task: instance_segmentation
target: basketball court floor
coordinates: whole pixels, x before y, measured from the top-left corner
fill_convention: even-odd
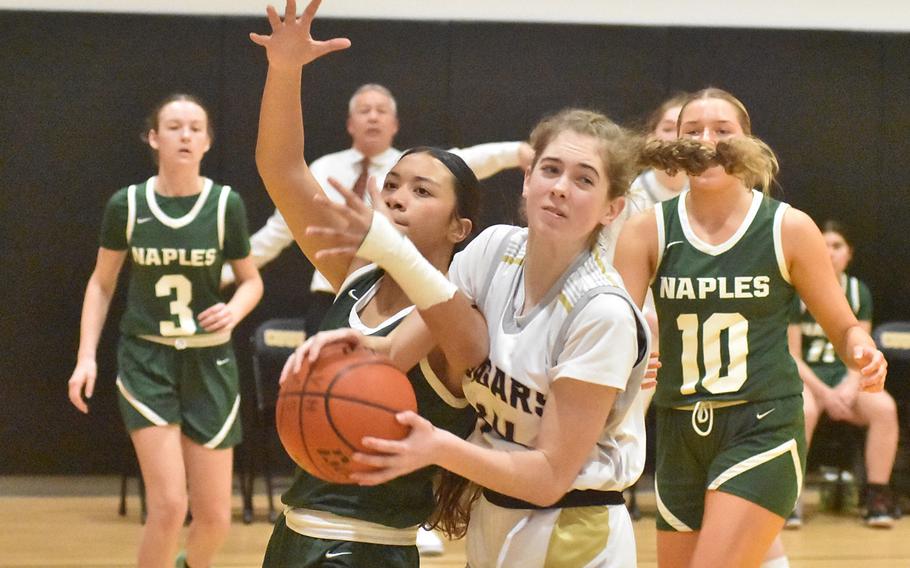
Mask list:
[[[117,567],[133,565],[139,534],[139,501],[133,484],[126,516],[118,516],[119,477],[0,477],[0,567],[33,568]],[[813,514],[817,507],[818,492],[809,488],[806,497],[807,522],[800,531],[785,532],[784,540],[793,568],[889,568],[910,567],[910,517],[899,521],[893,530],[875,530],[864,527],[856,515]],[[235,497],[235,520],[230,537],[216,564],[219,568],[251,568],[259,565],[272,527],[266,518],[266,504],[263,492],[258,490],[254,503],[257,518],[247,526],[240,521],[241,504],[239,496]],[[635,523],[639,563],[642,568],[656,567],[653,493],[642,491],[639,497],[645,517]],[[464,545],[462,541],[446,543],[444,556],[424,558],[421,565],[428,568],[464,567]]]

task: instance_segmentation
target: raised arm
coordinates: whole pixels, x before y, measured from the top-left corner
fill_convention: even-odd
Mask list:
[[[866,329],[859,323],[849,305],[842,289],[835,276],[822,234],[812,220],[803,212],[790,208],[784,215],[782,226],[782,237],[784,254],[792,283],[812,315],[822,327],[843,362],[850,368],[858,371],[861,375],[861,387],[867,391],[879,391],[883,389],[887,370],[887,363]]]
[[[453,148],[449,151],[460,156],[473,171],[478,179],[484,179],[492,176],[505,169],[518,168],[525,169],[529,167],[533,159],[533,149],[525,142],[514,141],[516,142],[500,142],[486,143],[464,148]]]
[[[322,189],[311,173],[304,159],[304,130],[301,103],[301,73],[305,65],[328,53],[350,47],[350,41],[342,37],[320,42],[311,37],[310,28],[320,2],[316,0],[311,1],[301,17],[296,18],[296,0],[287,0],[283,21],[270,5],[267,12],[272,31],[271,35],[250,34],[252,41],[266,49],[269,65],[262,101],[256,152],[256,164],[267,190],[299,246],[320,272],[336,287],[341,284],[348,270],[350,259],[339,256],[317,259],[316,252],[327,245],[317,236],[307,236],[306,230],[310,225],[335,226],[336,218],[324,208],[314,206],[313,197],[322,194]]]
[[[317,254],[317,259],[326,256],[355,256],[374,262],[387,271],[416,307],[432,338],[445,355],[448,376],[458,378],[467,370],[483,362],[489,351],[489,339],[484,318],[474,307],[468,298],[417,250],[413,243],[396,229],[386,216],[386,208],[374,185],[369,188],[375,211],[347,189],[335,186],[346,200],[344,204],[333,203],[324,196],[316,199],[319,206],[329,209],[345,219],[344,228],[322,227],[310,227],[307,234],[320,236],[333,244]],[[408,333],[398,333],[401,338],[413,332],[421,336],[410,340],[420,342],[418,350],[405,345],[399,356],[412,357],[430,343],[422,330],[409,324]],[[397,346],[390,347],[395,360]]]

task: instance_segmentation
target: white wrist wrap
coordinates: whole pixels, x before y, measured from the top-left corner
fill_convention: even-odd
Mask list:
[[[394,279],[420,311],[452,299],[457,291],[457,286],[451,282],[424,257],[407,237],[398,232],[392,224],[384,215],[374,212],[370,229],[355,256],[374,262],[387,271],[390,276]]]

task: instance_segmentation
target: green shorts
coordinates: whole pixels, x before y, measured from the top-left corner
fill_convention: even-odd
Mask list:
[[[127,430],[132,431],[145,427],[179,424],[184,435],[203,446],[214,449],[225,449],[237,445],[241,440],[239,381],[236,358],[230,342],[212,347],[178,349],[129,336],[121,336],[118,349],[118,377],[119,405]]]
[[[657,528],[666,531],[693,531],[701,528],[706,490],[717,490],[743,498],[785,518],[791,513],[801,488],[805,465],[806,448],[802,396],[798,395],[785,398],[713,409],[713,417],[708,411],[702,413],[701,420],[694,420],[697,411],[666,408],[657,408],[657,457],[655,481],[655,493],[658,509]]]
[[[339,540],[329,540],[314,538],[302,535],[287,527],[283,513],[276,522],[263,561],[263,568],[307,568],[314,567],[337,568],[416,568],[420,565],[417,546],[394,546]]]

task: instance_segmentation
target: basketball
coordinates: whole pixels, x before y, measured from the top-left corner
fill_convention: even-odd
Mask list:
[[[408,378],[387,358],[363,347],[352,349],[349,345],[338,343],[325,346],[313,364],[304,361],[299,372],[290,375],[280,389],[276,411],[277,430],[283,446],[293,460],[308,473],[331,483],[352,484],[349,473],[368,470],[372,467],[352,462],[351,455],[355,452],[366,452],[360,441],[365,436],[399,440],[408,434],[408,429],[396,421],[395,416],[398,412],[417,409],[415,394]]]

